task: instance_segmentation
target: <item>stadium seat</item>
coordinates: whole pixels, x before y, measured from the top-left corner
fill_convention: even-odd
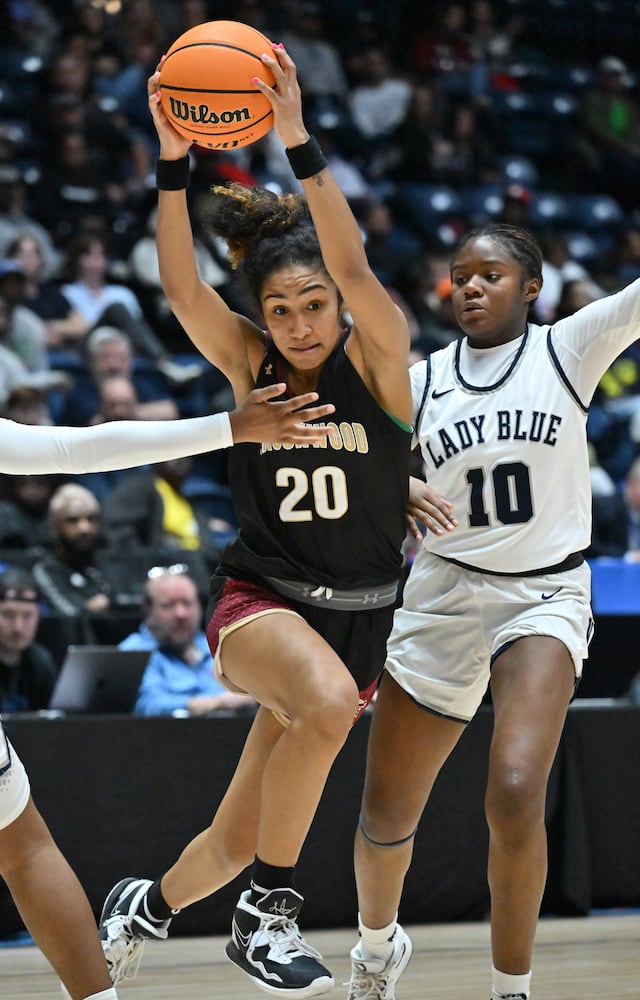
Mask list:
[[[537,169],[533,162],[527,157],[514,155],[506,155],[501,158],[500,164],[504,174],[504,179],[505,183],[516,183],[532,188],[536,187],[539,181],[539,174]]]
[[[578,229],[588,232],[600,232],[603,228],[611,230],[623,225],[625,221],[625,216],[619,204],[613,197],[603,194],[585,194],[570,197],[570,211],[572,223]]]
[[[545,191],[534,193],[530,211],[530,219],[532,226],[538,229],[566,229],[572,218],[569,200],[563,196],[554,192]]]
[[[498,217],[503,208],[503,184],[488,184],[464,189],[461,193],[465,218],[472,225],[480,225]]]
[[[460,193],[448,185],[405,184],[400,187],[394,202],[394,206],[405,222],[421,236],[432,237],[444,222],[464,217],[464,202]]]

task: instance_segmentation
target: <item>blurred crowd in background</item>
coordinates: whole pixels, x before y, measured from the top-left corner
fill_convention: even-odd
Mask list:
[[[235,4],[200,0],[0,0],[0,414],[21,422],[84,425],[111,419],[177,418],[232,408],[227,381],[202,360],[167,307],[159,280],[154,234],[156,137],[147,107],[146,80],[175,37],[195,24],[219,18],[246,21],[286,47],[297,64],[307,120],[360,223],[371,264],[405,311],[412,328],[414,359],[445,345],[458,335],[450,304],[449,255],[456,241],[468,228],[495,218],[526,226],[538,237],[544,252],[544,286],[531,319],[546,325],[640,277],[640,95],[635,42],[640,28],[640,3],[628,0],[471,0],[418,5],[411,0],[236,0]],[[136,604],[126,571],[122,587],[92,573],[101,562],[153,552],[147,559],[186,562],[202,593],[220,547],[236,530],[223,452],[165,466],[83,478],[80,484],[95,498],[90,544],[72,554],[68,578],[79,573],[89,597],[105,593],[113,605]],[[618,359],[599,385],[587,424],[593,470],[595,529],[591,556],[634,556],[640,549],[640,342]],[[251,311],[235,289],[223,244],[207,230],[211,185],[231,180],[296,191],[284,152],[272,133],[247,148],[213,152],[193,146],[189,198],[200,272],[234,308]],[[0,477],[0,563],[67,557],[77,542],[71,534],[60,543],[63,504],[54,495],[65,483],[52,477]],[[178,537],[162,519],[168,497],[190,512],[191,528]]]

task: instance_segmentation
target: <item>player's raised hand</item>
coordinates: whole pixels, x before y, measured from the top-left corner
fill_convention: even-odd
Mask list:
[[[253,390],[238,408],[230,413],[230,419],[234,442],[280,443],[310,445],[322,441],[329,432],[329,428],[317,425],[311,425],[310,421],[316,420],[335,412],[333,404],[312,405],[318,398],[318,393],[311,392],[283,400],[276,400],[287,389],[284,382]]]
[[[182,159],[187,153],[193,142],[180,134],[169,121],[162,108],[160,98],[160,71],[163,59],[161,60],[155,71],[148,79],[147,86],[149,107],[160,142],[160,158],[168,160]]]
[[[286,147],[295,147],[308,141],[309,135],[303,122],[302,98],[295,64],[281,43],[272,45],[272,52],[261,54],[262,62],[273,72],[274,86],[270,86],[258,77],[253,78],[252,82],[270,102],[273,110],[275,132]]]

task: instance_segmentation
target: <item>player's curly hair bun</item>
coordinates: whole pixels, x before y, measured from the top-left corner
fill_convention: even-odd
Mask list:
[[[299,224],[309,224],[310,216],[305,200],[298,195],[290,193],[277,194],[265,188],[259,187],[248,188],[234,181],[225,186],[213,186],[212,191],[217,196],[212,221],[215,231],[227,241],[230,264],[236,268],[252,249],[262,240],[280,236]]]
[[[317,237],[304,196],[291,193],[278,194],[262,187],[245,187],[235,181],[223,186],[213,186],[212,191],[215,199],[211,219],[211,228],[226,241],[231,267],[240,271],[250,291],[259,304],[262,287],[269,276],[280,269],[293,266],[301,266],[326,272]]]

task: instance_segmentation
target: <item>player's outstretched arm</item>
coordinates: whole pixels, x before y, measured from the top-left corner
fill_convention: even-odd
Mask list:
[[[277,442],[291,444],[304,444],[308,445],[320,442],[329,432],[330,428],[317,425],[309,425],[310,421],[326,416],[334,412],[335,407],[331,404],[311,406],[319,397],[315,391],[281,401],[274,400],[285,391],[286,385],[281,383],[275,385],[253,390],[238,408],[230,413],[230,419],[234,443],[245,442]]]

